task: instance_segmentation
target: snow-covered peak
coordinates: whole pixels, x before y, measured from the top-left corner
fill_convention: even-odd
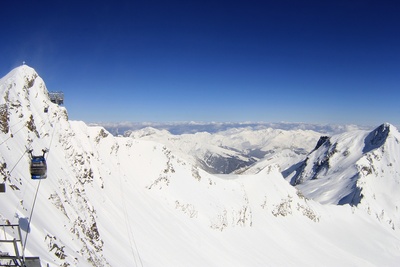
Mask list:
[[[365,145],[362,152],[366,153],[380,147],[385,144],[390,133],[393,132],[397,132],[397,129],[392,125],[388,123],[384,123],[372,131],[365,139]]]
[[[43,80],[42,80],[34,69],[26,65],[21,66],[16,68],[11,71],[4,77],[0,79],[0,95],[5,96],[0,99],[0,104],[4,104],[8,102],[19,102],[19,104],[25,106],[30,104],[30,97],[31,92],[36,94],[33,96],[36,98],[40,98],[44,100],[50,102],[47,96],[48,94],[47,89],[45,88]]]
[[[38,75],[36,71],[32,68],[27,65],[22,65],[17,67],[12,70],[7,74],[4,77],[0,78],[0,82],[2,83],[6,80],[10,79],[14,79],[17,83],[17,81],[25,80],[25,78],[28,78],[30,80],[29,78],[34,77],[38,77]]]
[[[25,138],[26,142],[25,147],[29,147],[35,150],[41,151],[44,145],[42,141],[49,138],[49,133],[55,123],[61,121],[65,123],[68,119],[67,112],[65,108],[55,104],[50,101],[47,89],[43,80],[38,75],[34,69],[26,65],[23,65],[14,69],[0,80],[0,109],[1,131],[6,134],[8,133],[12,136],[25,128],[28,132],[22,131],[21,134],[25,134]],[[44,143],[48,142],[47,139]]]
[[[382,217],[394,227],[400,227],[400,223],[395,226],[394,222],[400,218],[397,211],[400,206],[400,197],[392,193],[400,191],[400,167],[398,163],[400,159],[400,135],[396,127],[385,122],[372,131],[353,131],[326,138],[320,143],[318,148],[311,153],[307,157],[287,179],[301,191],[305,196],[326,204],[345,204],[365,206],[369,212],[379,214],[384,210]]]

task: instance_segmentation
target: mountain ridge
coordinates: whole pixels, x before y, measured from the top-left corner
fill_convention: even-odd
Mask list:
[[[390,183],[392,189],[400,190],[400,169],[396,163],[400,157],[400,134],[394,126],[388,123],[384,123],[372,131],[358,131],[341,134],[325,139],[323,143],[308,155],[306,159],[286,178],[291,184],[296,186],[306,196],[326,204],[345,204],[365,206],[369,213],[375,213],[379,217],[383,217],[381,213],[386,210],[386,220],[395,228],[400,227],[397,222],[399,217],[397,210],[400,205],[400,201],[397,197],[391,196],[393,204],[389,205],[387,203],[373,204],[378,194],[383,198],[388,198],[381,185],[376,183],[379,178],[381,183]],[[376,189],[368,195],[372,183]],[[371,206],[387,207],[385,208],[376,208],[372,211]]]

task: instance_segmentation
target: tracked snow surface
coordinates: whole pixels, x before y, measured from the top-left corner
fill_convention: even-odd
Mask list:
[[[44,82],[32,68],[24,65],[13,70],[0,80],[0,182],[6,183],[6,193],[0,193],[0,224],[21,224],[24,238],[29,232],[25,252],[25,256],[40,256],[42,266],[149,266],[396,266],[400,260],[400,237],[398,225],[398,132],[393,126],[386,124],[378,132],[388,133],[379,138],[367,133],[352,134],[354,141],[337,145],[336,150],[352,161],[339,157],[342,168],[359,175],[354,185],[361,189],[358,206],[354,201],[347,201],[350,205],[336,205],[331,196],[325,205],[309,199],[284,179],[278,164],[265,165],[243,175],[214,175],[206,172],[162,143],[130,137],[115,137],[100,127],[89,127],[83,122],[68,120],[66,109],[50,102]],[[28,147],[36,154],[40,154],[43,148],[47,148],[48,179],[39,181],[30,179]],[[324,153],[319,149],[330,146],[326,143],[309,155],[301,175],[287,174],[308,195],[313,192],[305,185],[309,180],[306,174],[311,161]],[[309,182],[339,179],[335,184],[323,186],[328,193],[344,178],[320,171],[325,175]],[[0,239],[11,239],[15,234],[11,229],[0,230]],[[0,252],[5,253],[9,248],[1,242]],[[322,201],[323,193],[309,196]],[[332,137],[329,142],[333,145],[339,137]],[[383,209],[383,216],[374,213]],[[30,229],[25,226],[31,217]],[[394,223],[386,222],[390,217]],[[335,164],[331,159],[328,166]]]

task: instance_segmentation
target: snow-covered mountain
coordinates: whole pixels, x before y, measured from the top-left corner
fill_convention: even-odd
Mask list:
[[[364,207],[369,213],[388,223],[394,228],[400,228],[400,215],[399,211],[400,203],[400,167],[399,163],[400,157],[400,132],[392,125],[386,123],[381,125],[372,131],[353,131],[321,139],[315,150],[301,163],[297,164],[298,168],[291,173],[287,175],[286,179],[300,190],[305,196],[326,204],[347,204]]]
[[[211,173],[221,174],[238,173],[242,173],[255,163],[258,162],[257,167],[253,167],[248,173],[252,173],[257,172],[264,168],[266,164],[260,163],[259,160],[268,161],[269,166],[272,161],[284,169],[300,161],[311,151],[321,134],[310,130],[301,130],[289,131],[270,128],[266,129],[254,130],[250,128],[233,128],[215,133],[201,132],[193,134],[185,134],[175,135],[165,130],[159,130],[151,127],[147,127],[139,130],[130,132],[127,136],[136,139],[155,141],[164,144],[176,154],[195,165]]]
[[[0,193],[0,224],[19,224],[27,238],[25,256],[40,256],[42,266],[146,266],[358,266],[396,266],[400,260],[400,231],[384,221],[378,220],[365,209],[347,205],[323,205],[307,198],[283,178],[281,164],[266,165],[247,175],[213,175],[203,170],[184,155],[186,150],[178,150],[169,145],[145,139],[141,136],[115,137],[101,127],[90,127],[80,121],[69,121],[66,109],[50,102],[44,82],[32,68],[23,65],[13,70],[0,80],[0,182],[6,183],[6,193]],[[30,179],[29,167],[30,159],[27,149],[33,149],[33,154],[38,154],[47,147],[48,178],[40,181]],[[382,170],[371,169],[379,174],[368,189],[378,200],[381,196],[376,193],[395,189],[396,178],[389,184],[381,176]],[[370,154],[372,162],[392,149],[389,145],[382,151],[373,142],[363,154]],[[16,229],[3,228],[0,232],[0,240],[13,238]],[[11,248],[0,242],[0,252],[6,252]],[[384,208],[379,201],[373,203],[375,209]],[[318,138],[312,136],[303,142],[315,142]],[[398,170],[386,165],[385,173]],[[250,139],[246,149],[253,149]],[[366,186],[362,194],[367,197]],[[205,135],[204,140],[213,145]],[[391,204],[391,197],[384,200]],[[390,161],[395,164],[397,156]],[[310,145],[298,147],[306,149]],[[29,229],[26,223],[31,220]]]

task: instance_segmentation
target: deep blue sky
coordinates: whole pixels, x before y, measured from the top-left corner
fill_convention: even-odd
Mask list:
[[[344,1],[204,1],[58,1],[5,1],[0,11],[0,77],[24,61],[36,70],[45,81],[49,90],[62,90],[65,94],[65,104],[71,119],[89,122],[114,121],[257,121],[274,122],[278,121],[324,123],[351,123],[365,125],[375,125],[386,122],[400,126],[400,3],[393,1],[348,0]]]

